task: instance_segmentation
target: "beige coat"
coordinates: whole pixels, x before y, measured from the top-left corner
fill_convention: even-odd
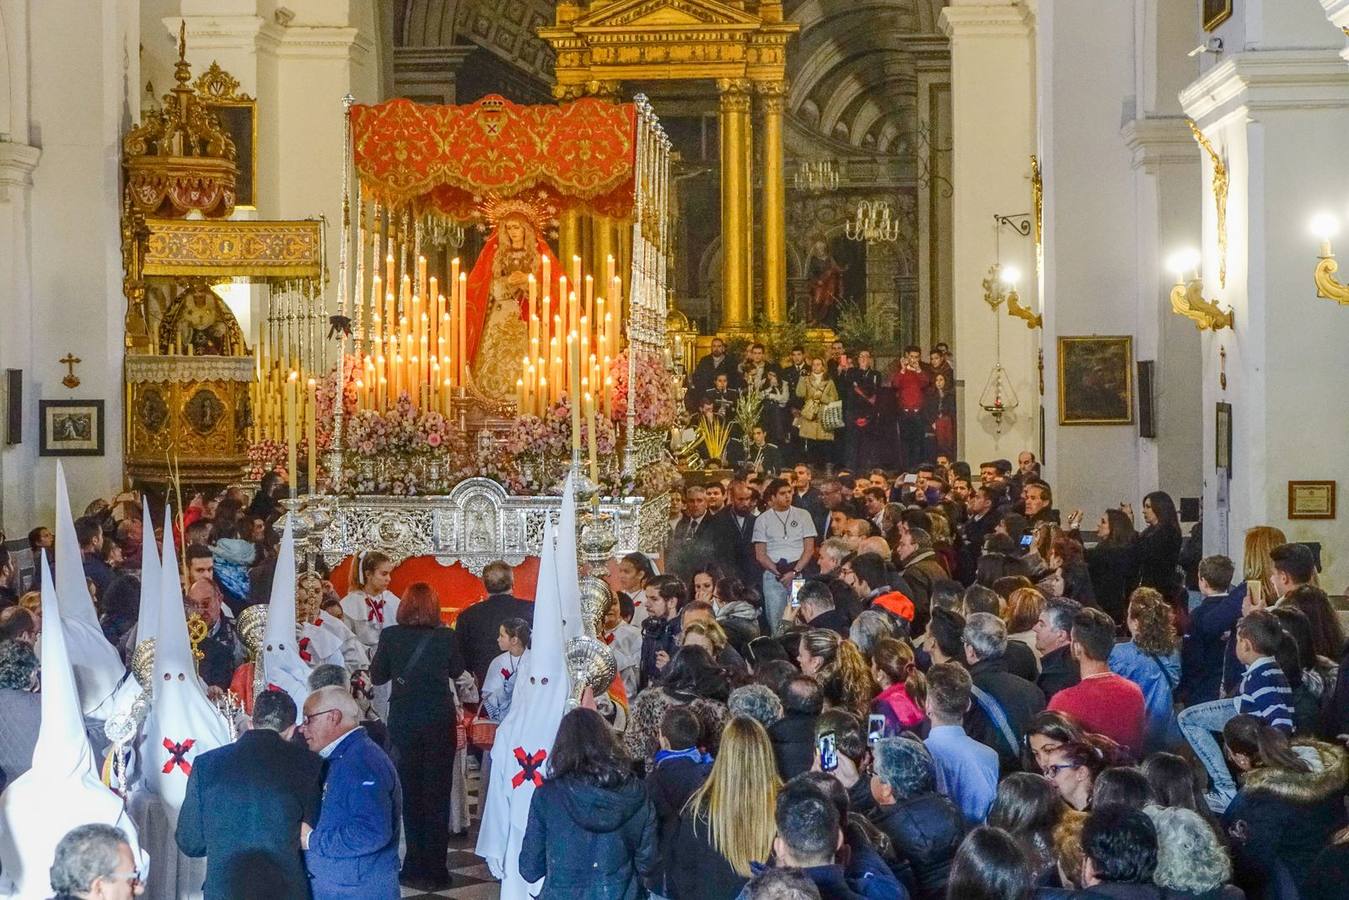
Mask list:
[[[839,399],[834,382],[827,374],[818,377],[812,374],[800,379],[797,388],[797,396],[806,400],[798,424],[800,436],[807,440],[832,440],[833,432],[823,427],[820,422],[824,406]]]

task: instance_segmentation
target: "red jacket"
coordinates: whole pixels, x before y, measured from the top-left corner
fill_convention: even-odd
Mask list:
[[[899,407],[903,410],[909,411],[920,410],[923,406],[929,379],[927,375],[921,371],[915,371],[900,369],[892,378],[892,386],[895,391]]]

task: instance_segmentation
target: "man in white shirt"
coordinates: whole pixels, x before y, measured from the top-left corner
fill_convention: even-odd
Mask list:
[[[762,581],[765,609],[770,630],[776,629],[787,606],[792,580],[804,572],[812,560],[817,532],[811,516],[805,509],[792,505],[794,494],[793,486],[784,479],[773,479],[764,491],[769,500],[769,507],[755,521],[753,536],[756,561],[763,570]]]

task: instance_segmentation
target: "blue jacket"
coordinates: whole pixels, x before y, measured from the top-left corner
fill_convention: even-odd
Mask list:
[[[1191,611],[1182,647],[1182,698],[1187,706],[1218,699],[1225,680],[1224,673],[1228,648],[1227,635],[1233,632],[1237,621],[1240,617],[1245,586],[1243,582],[1240,586],[1241,594],[1233,593],[1205,598]],[[1233,686],[1240,677],[1242,668],[1233,655]]]
[[[398,844],[402,802],[401,788],[394,765],[386,753],[361,728],[357,729],[339,744],[325,762],[326,773],[318,823],[310,836],[305,858],[314,900],[396,900],[400,897]]]
[[[1174,651],[1166,656],[1147,654],[1130,641],[1115,645],[1110,654],[1108,664],[1111,671],[1137,684],[1143,693],[1145,702],[1144,755],[1159,751],[1172,751],[1182,743],[1174,708],[1174,691],[1179,682],[1181,669],[1180,654]]]

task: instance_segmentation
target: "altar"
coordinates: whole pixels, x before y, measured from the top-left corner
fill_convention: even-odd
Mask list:
[[[432,107],[399,100],[373,106],[347,104],[343,221],[329,342],[337,344],[336,363],[316,371],[312,345],[295,336],[288,309],[271,308],[254,354],[258,380],[253,408],[274,411],[258,420],[251,457],[254,478],[276,468],[290,472],[298,546],[333,565],[363,550],[379,550],[396,561],[427,558],[477,574],[493,559],[519,565],[540,551],[546,521],[557,514],[561,480],[574,469],[590,487],[589,522],[604,530],[604,554],[661,553],[668,530],[669,494],[679,475],[667,444],[676,413],[676,379],[665,337],[667,311],[669,142],[644,98],[627,105],[587,98],[558,106],[527,107],[491,96],[468,106]],[[555,254],[556,216],[566,210],[596,211],[621,224],[621,239],[571,247],[570,259]]]

